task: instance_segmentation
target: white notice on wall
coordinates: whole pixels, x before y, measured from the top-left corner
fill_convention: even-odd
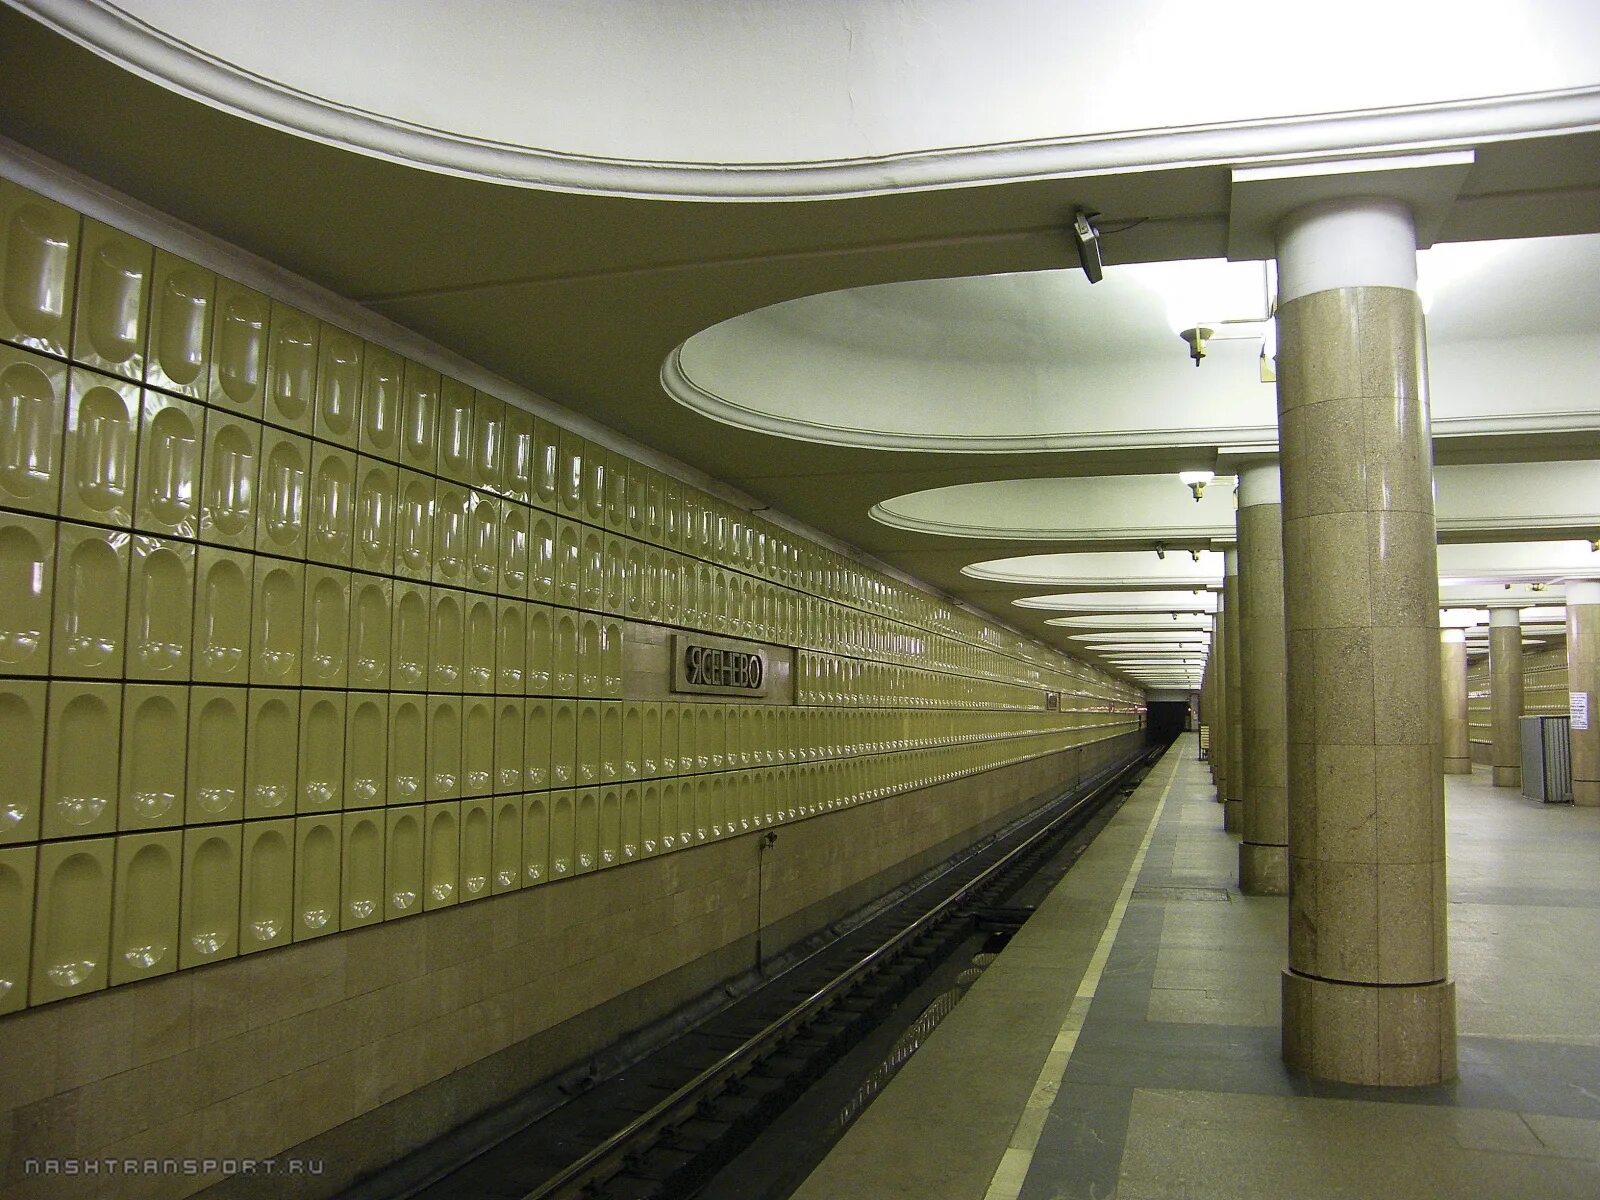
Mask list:
[[[1571,731],[1586,731],[1589,727],[1589,694],[1585,692],[1569,692],[1570,727]]]

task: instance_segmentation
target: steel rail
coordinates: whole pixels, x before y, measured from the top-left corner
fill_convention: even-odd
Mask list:
[[[751,1058],[786,1030],[797,1025],[864,974],[895,954],[899,949],[1031,848],[1150,760],[1148,751],[1117,771],[956,890],[810,996],[802,1000],[642,1114],[531,1191],[524,1194],[521,1200],[548,1200],[564,1188],[590,1183],[601,1167],[650,1130],[671,1123],[670,1118],[680,1110],[693,1111],[711,1085]]]

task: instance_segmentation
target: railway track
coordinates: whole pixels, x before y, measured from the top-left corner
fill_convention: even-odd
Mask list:
[[[1162,751],[1154,748],[1055,797],[852,930],[784,970],[769,982],[607,1078],[582,1081],[575,1096],[481,1145],[454,1138],[455,1151],[441,1145],[412,1158],[408,1167],[355,1186],[346,1200],[672,1200],[693,1195],[886,1015],[976,930],[990,930],[997,946],[1032,912],[1005,902],[1113,799],[1129,794]]]

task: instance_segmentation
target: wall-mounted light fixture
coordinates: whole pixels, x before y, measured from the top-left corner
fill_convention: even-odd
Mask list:
[[[1189,471],[1181,471],[1179,475],[1180,481],[1192,491],[1195,501],[1199,502],[1202,498],[1205,488],[1214,478],[1214,472],[1207,470],[1193,470]]]

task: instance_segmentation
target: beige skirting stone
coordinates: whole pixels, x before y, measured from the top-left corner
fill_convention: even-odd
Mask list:
[[[1456,1078],[1455,984],[1449,980],[1414,986],[1378,986],[1339,983],[1297,974],[1287,968],[1283,974],[1283,1053],[1286,1065],[1324,1079],[1356,1084],[1388,1086],[1419,1086]]]

